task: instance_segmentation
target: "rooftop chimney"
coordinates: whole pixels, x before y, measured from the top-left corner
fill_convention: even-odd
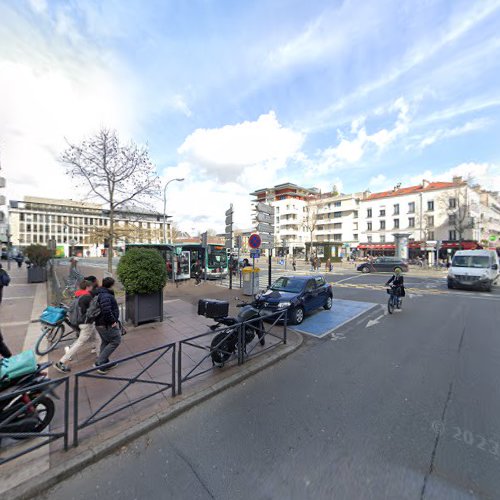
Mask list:
[[[453,183],[455,184],[459,184],[463,182],[462,176],[454,176],[452,179]]]
[[[422,184],[422,188],[424,188],[428,187],[429,183],[429,181],[425,179],[423,179]]]

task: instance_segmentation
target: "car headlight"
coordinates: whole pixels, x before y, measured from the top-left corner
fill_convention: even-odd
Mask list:
[[[285,308],[290,306],[291,304],[291,302],[289,301],[285,301],[283,302],[279,302],[278,307],[279,308]]]

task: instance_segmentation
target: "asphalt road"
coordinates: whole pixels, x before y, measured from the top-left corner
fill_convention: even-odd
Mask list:
[[[43,497],[55,500],[104,498],[111,499],[381,499],[499,498],[500,484],[500,337],[500,293],[498,286],[492,294],[447,290],[444,279],[406,278],[413,292],[405,299],[403,311],[391,316],[383,314],[387,296],[382,285],[387,276],[350,274],[332,275],[337,298],[378,302],[382,306],[321,340],[307,338],[303,347],[295,354],[241,384],[204,403],[59,485]]]

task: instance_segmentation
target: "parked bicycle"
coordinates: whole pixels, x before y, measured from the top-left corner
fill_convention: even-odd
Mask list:
[[[402,303],[402,298],[398,293],[399,287],[397,286],[392,286],[387,289],[387,293],[389,294],[388,305],[388,310],[389,314],[393,314],[394,309],[401,309]]]
[[[69,322],[68,315],[68,307],[61,303],[58,307],[50,306],[45,309],[40,318],[42,326],[42,333],[38,339],[35,346],[35,350],[37,354],[42,356],[47,354],[57,348],[59,343],[64,340],[75,340],[78,336],[78,330]]]

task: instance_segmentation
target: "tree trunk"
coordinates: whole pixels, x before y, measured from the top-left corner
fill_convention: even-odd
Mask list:
[[[114,209],[111,203],[110,208],[110,227],[108,243],[109,243],[108,252],[108,272],[112,274],[113,272],[113,259],[114,237]]]

